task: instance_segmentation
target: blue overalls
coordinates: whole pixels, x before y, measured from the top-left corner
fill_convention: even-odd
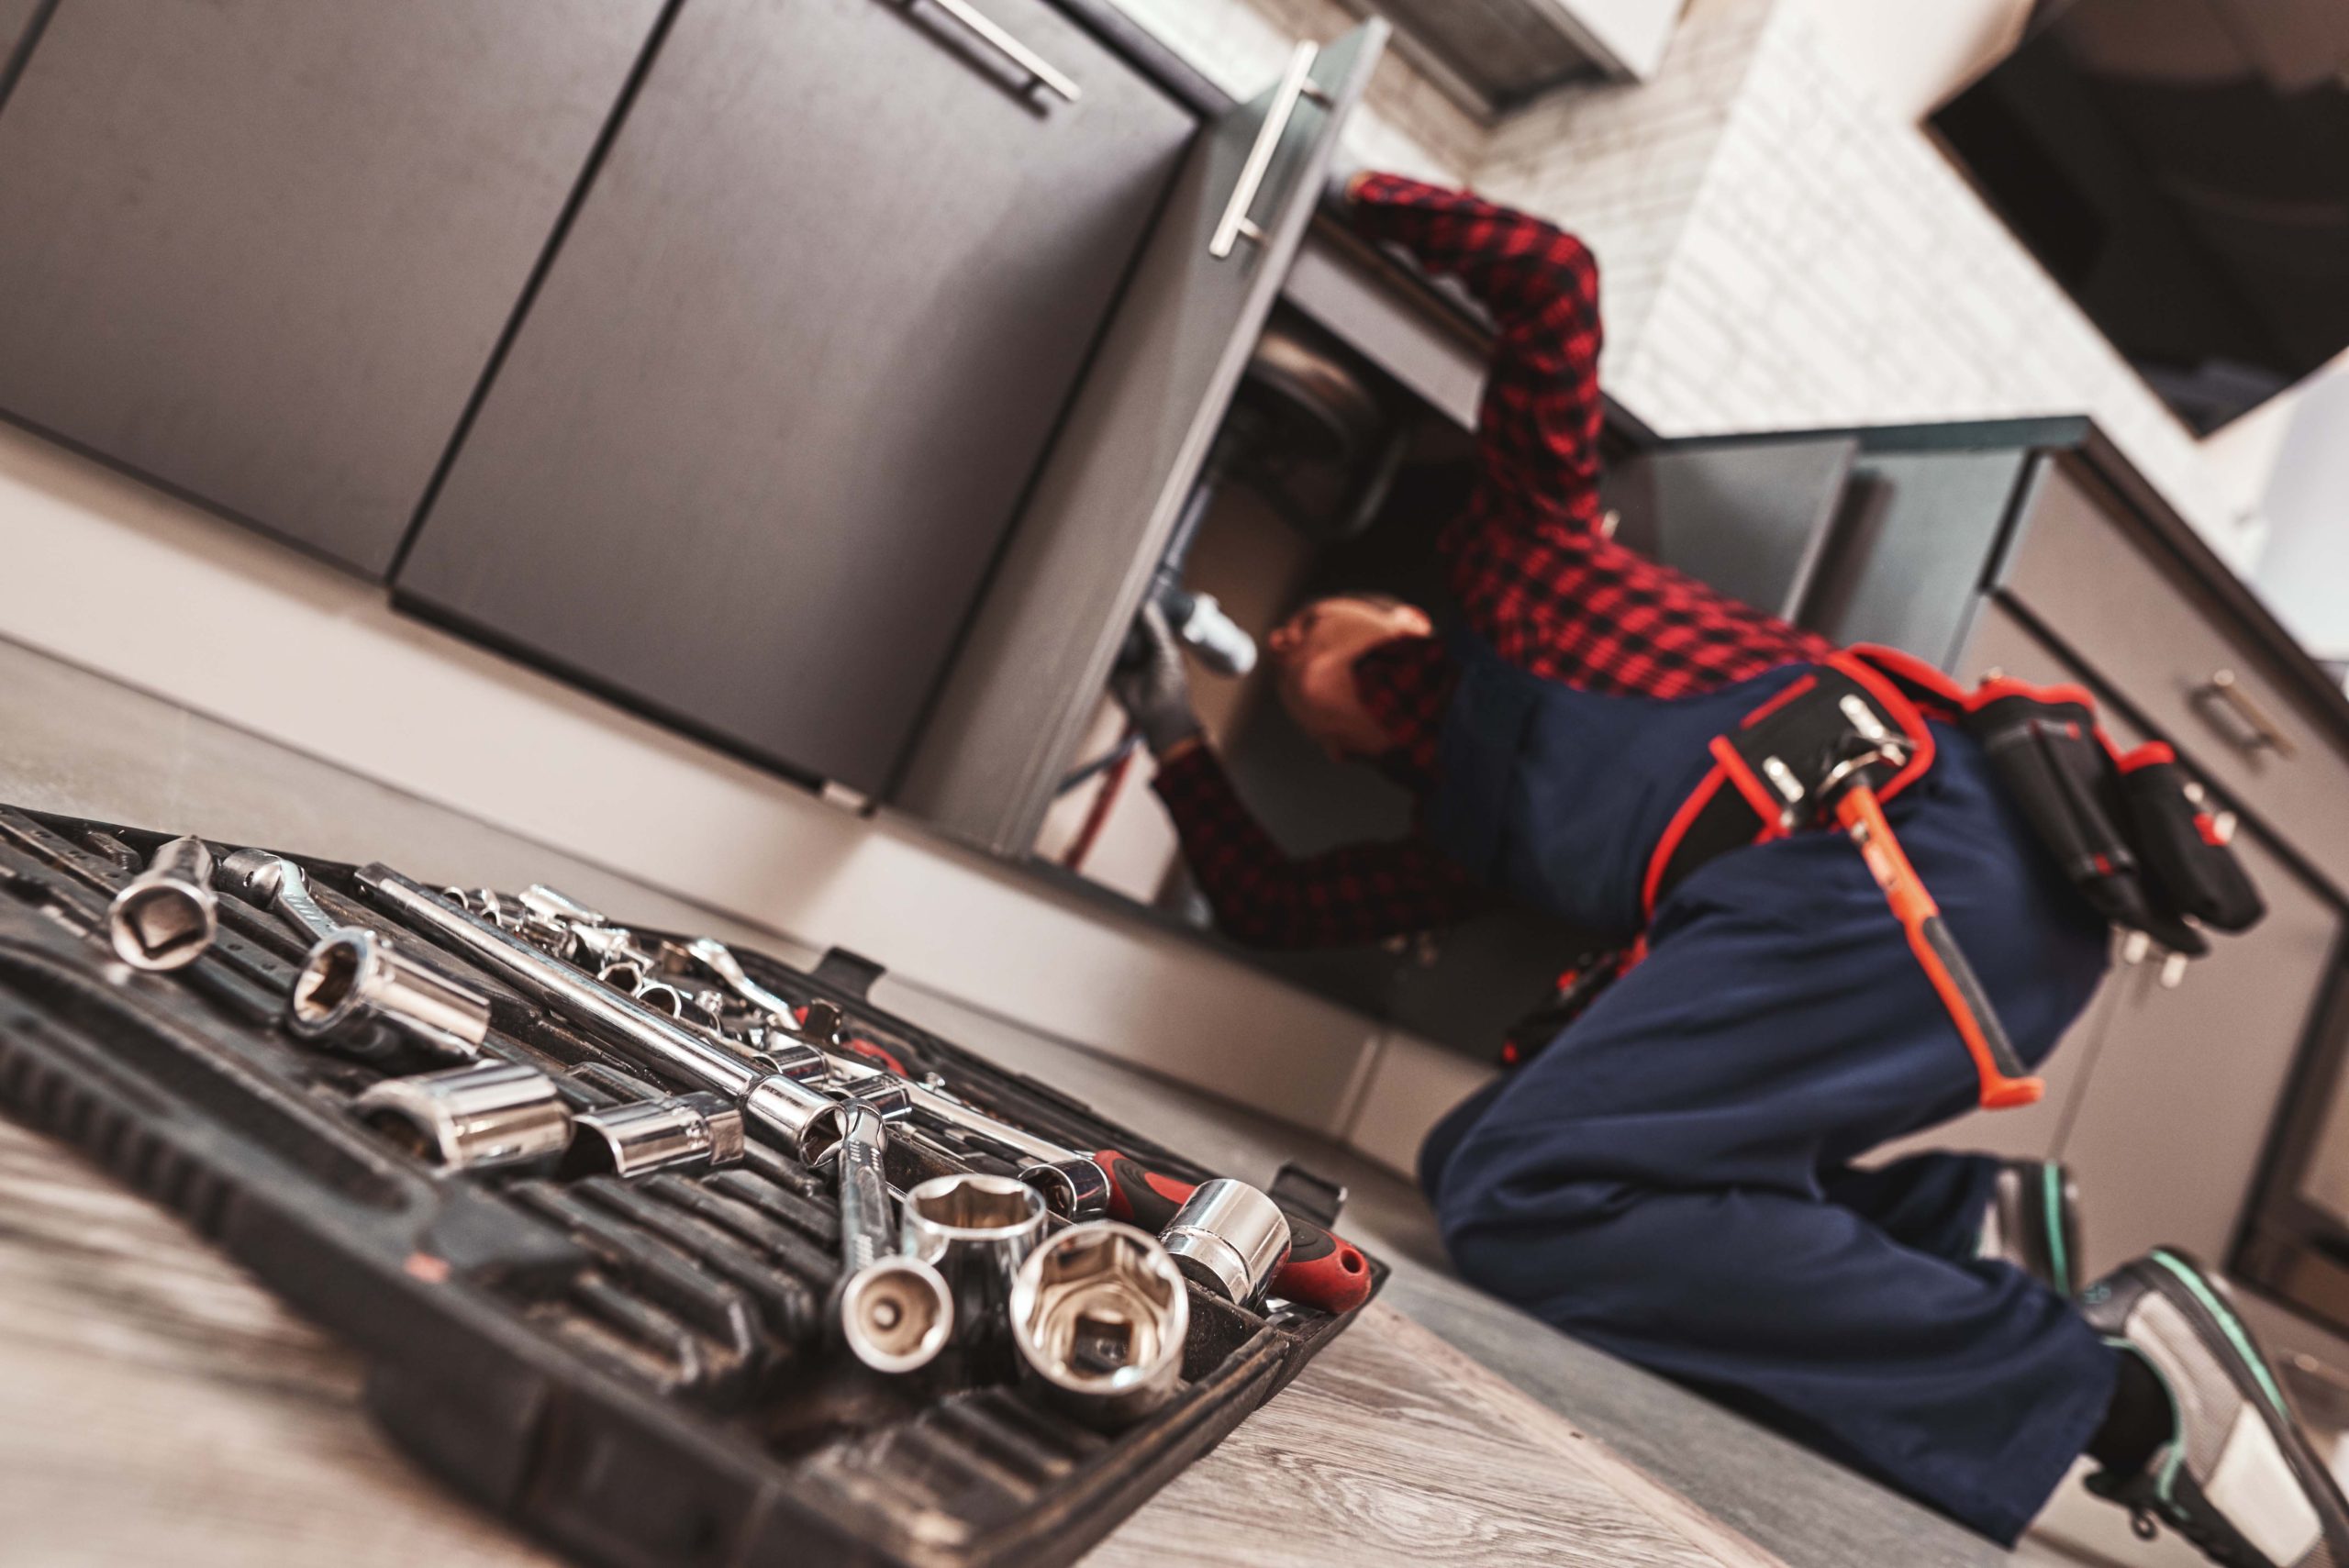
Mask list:
[[[1974,1258],[1996,1165],[1988,1157],[1933,1152],[1865,1173],[1849,1163],[1873,1146],[1959,1116],[1976,1103],[1975,1067],[1858,853],[1840,831],[1812,830],[1730,851],[1689,874],[1653,912],[1647,957],[1531,1062],[1456,1109],[1428,1139],[1421,1173],[1451,1255],[1465,1277],[1588,1341],[1709,1394],[2010,1544],[2038,1511],[2107,1412],[2115,1357],[2065,1301],[2013,1268]],[[1466,643],[1425,820],[1439,847],[1498,889],[1600,933],[1638,933],[1645,863],[1675,809],[1709,771],[1706,745],[1810,668],[1792,665],[1696,698],[1667,700],[1584,693],[1527,673],[1475,641]],[[2071,887],[1999,791],[1979,746],[1955,727],[1935,723],[1935,763],[1886,806],[1887,817],[2026,1061],[2037,1064],[2086,1005],[2107,963],[2107,925]]]

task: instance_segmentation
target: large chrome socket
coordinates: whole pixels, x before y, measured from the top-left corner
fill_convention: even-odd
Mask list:
[[[957,1344],[974,1351],[1000,1343],[1013,1285],[1021,1266],[1042,1240],[1047,1211],[1043,1197],[1030,1186],[1010,1177],[961,1173],[926,1180],[906,1194],[901,1222],[901,1251],[937,1269],[953,1296]]]
[[[381,1081],[353,1101],[356,1114],[431,1163],[451,1170],[470,1170],[529,1162],[563,1151],[570,1142],[573,1120],[551,1079],[533,1067],[493,1061],[453,1070]]]
[[[1048,1401],[1089,1424],[1109,1429],[1130,1425],[1163,1405],[1179,1389],[1189,1322],[1188,1295],[1182,1276],[1163,1247],[1143,1230],[1113,1220],[1070,1226],[1042,1243],[1027,1260],[1018,1275],[1009,1303],[1010,1329],[1023,1374]]]
[[[386,1023],[446,1055],[470,1057],[477,1054],[489,1030],[490,1003],[482,994],[406,957],[375,931],[345,926],[315,944],[296,975],[287,1004],[285,1026],[298,1037],[321,1041],[350,1038],[377,1022]]]
[[[740,1162],[744,1156],[745,1125],[741,1109],[717,1094],[695,1093],[662,1099],[611,1106],[576,1115],[566,1168],[576,1174],[608,1173],[626,1178],[664,1170],[719,1168]]]
[[[1266,1195],[1245,1183],[1219,1177],[1198,1185],[1161,1234],[1163,1243],[1180,1273],[1220,1298],[1243,1307],[1252,1305],[1289,1254],[1293,1237],[1286,1217]]]
[[[150,972],[171,972],[191,963],[209,947],[217,932],[217,904],[210,884],[214,866],[209,851],[198,838],[188,836],[169,841],[156,850],[146,869],[117,893],[108,907],[107,925],[108,940],[119,960],[135,969]]]

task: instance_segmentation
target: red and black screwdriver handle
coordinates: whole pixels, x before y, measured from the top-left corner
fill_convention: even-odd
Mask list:
[[[1278,1296],[1336,1314],[1350,1311],[1369,1300],[1374,1282],[1369,1262],[1356,1246],[1309,1222],[1290,1215],[1292,1243],[1288,1258],[1275,1273],[1270,1289]],[[1163,1231],[1195,1189],[1194,1184],[1153,1171],[1116,1151],[1103,1151],[1095,1157],[1111,1184],[1108,1209],[1112,1217],[1156,1233]]]

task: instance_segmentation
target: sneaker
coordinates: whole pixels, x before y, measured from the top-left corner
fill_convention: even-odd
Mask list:
[[[2226,1568],[2349,1568],[2349,1506],[2288,1408],[2277,1378],[2214,1279],[2180,1253],[2159,1249],[2090,1286],[2079,1298],[2083,1316],[2114,1345],[2143,1356],[2166,1385],[2176,1417],[2175,1434],[2137,1473],[2123,1475],[2107,1470],[2087,1477],[2089,1489],[2130,1509],[2138,1536],[2150,1540],[2164,1523]]]
[[[2074,1262],[2081,1255],[2076,1187],[2064,1165],[2054,1162],[2010,1160],[2003,1162],[1997,1175],[1993,1201],[1983,1225],[1977,1256],[2007,1262],[2068,1298],[2077,1290]]]

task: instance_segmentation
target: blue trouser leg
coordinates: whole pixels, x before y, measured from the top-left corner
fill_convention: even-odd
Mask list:
[[[1723,857],[1690,879],[1660,913],[1648,959],[1493,1096],[1463,1129],[1438,1181],[1437,1215],[1453,1259],[1466,1276],[1607,1350],[1706,1390],[2007,1542],[2021,1533],[2086,1444],[2111,1398],[2114,1356],[2066,1302],[2013,1269],[1975,1261],[1957,1242],[1970,1165],[1938,1162],[1868,1184],[1832,1183],[1853,1203],[1833,1202],[1822,1175],[1869,1147],[1961,1114],[1976,1098],[1973,1065],[1856,854],[1840,837],[1811,833]],[[2042,1059],[2087,1000],[2104,965],[2104,928],[2056,876],[1987,786],[1978,751],[1947,743],[1942,765],[1893,805],[1893,821],[2027,1060]]]
[[[1960,1262],[1976,1257],[2001,1162],[1992,1156],[1936,1151],[1909,1156],[1880,1167],[1860,1168],[1831,1162],[1820,1173],[1821,1194],[1827,1202],[1850,1209],[1906,1247]]]

